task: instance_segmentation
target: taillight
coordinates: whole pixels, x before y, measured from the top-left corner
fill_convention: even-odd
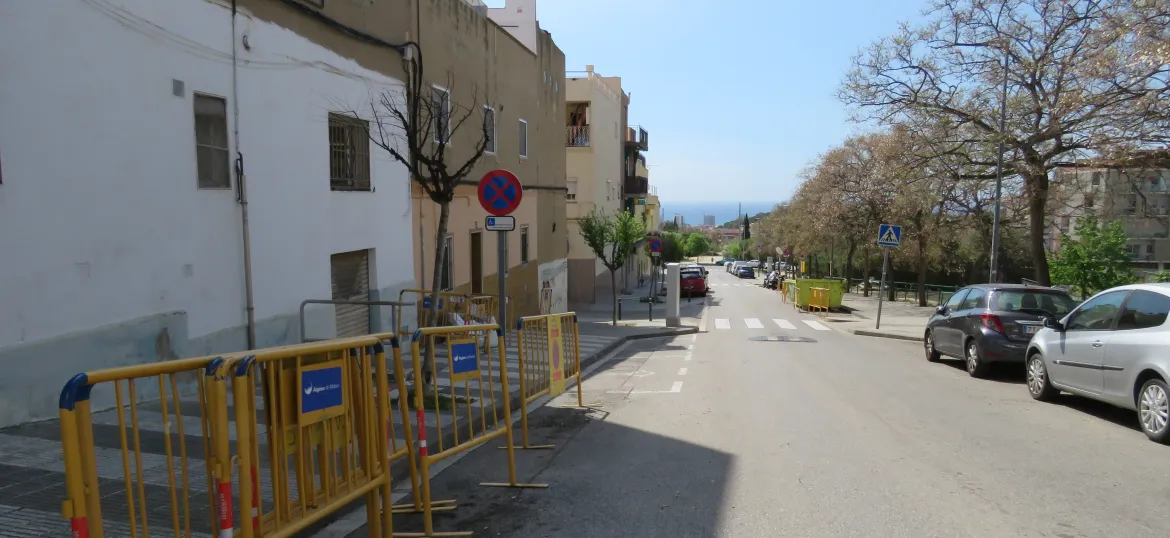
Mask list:
[[[1005,333],[1004,327],[999,316],[995,314],[988,313],[984,313],[979,316],[984,327],[988,328],[1000,333]]]

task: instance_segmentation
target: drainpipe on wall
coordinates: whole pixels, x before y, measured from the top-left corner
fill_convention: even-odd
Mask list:
[[[237,178],[237,200],[241,207],[241,211],[246,317],[247,348],[250,350],[256,347],[255,323],[249,223],[247,190],[243,156],[240,150],[239,121],[239,104],[238,83],[237,20],[238,12],[236,0],[232,0],[231,30],[232,34],[232,82],[233,126],[234,148],[237,155],[235,166]]]

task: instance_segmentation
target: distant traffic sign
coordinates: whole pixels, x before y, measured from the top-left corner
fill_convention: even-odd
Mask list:
[[[902,229],[900,225],[880,224],[877,243],[881,246],[892,247],[900,247],[900,242]]]
[[[490,214],[497,216],[507,216],[519,207],[522,197],[522,187],[517,177],[507,170],[498,169],[489,172],[480,180],[478,188],[478,196],[481,206]]]
[[[791,249],[786,249],[783,251],[783,255],[786,257],[788,257],[792,255],[792,253]]]
[[[487,231],[507,232],[515,230],[515,217],[511,216],[495,216],[485,218],[485,227]]]
[[[657,253],[661,252],[662,244],[660,239],[654,238],[649,241],[649,246],[652,253]]]

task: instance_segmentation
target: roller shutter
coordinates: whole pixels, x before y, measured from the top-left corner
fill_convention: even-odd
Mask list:
[[[332,298],[336,300],[369,301],[369,250],[350,252],[331,255]],[[370,307],[365,305],[335,305],[337,337],[349,337],[370,334]]]

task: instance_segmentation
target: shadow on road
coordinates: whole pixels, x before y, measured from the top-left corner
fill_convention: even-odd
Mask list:
[[[598,409],[544,407],[530,417],[530,436],[534,444],[556,444],[555,449],[517,451],[518,479],[523,482],[548,483],[548,489],[511,489],[479,486],[480,481],[503,481],[507,476],[505,453],[490,445],[477,450],[437,477],[433,483],[435,499],[457,498],[460,504],[456,511],[436,513],[435,531],[474,531],[476,536],[591,538],[603,536],[672,537],[716,537],[733,458],[730,454],[604,420],[608,414]],[[395,532],[421,532],[421,516],[396,516]]]
[[[978,381],[988,381],[1009,384],[1022,385],[1026,383],[1025,371],[1022,364],[1008,363],[993,363],[986,376]],[[947,357],[943,357],[940,362],[946,365],[966,373],[966,363],[961,359],[954,359]]]
[[[1141,432],[1141,428],[1135,411],[1124,409],[1094,400],[1070,394],[1063,393],[1053,403],[1057,405],[1061,405],[1113,423],[1133,431]]]

